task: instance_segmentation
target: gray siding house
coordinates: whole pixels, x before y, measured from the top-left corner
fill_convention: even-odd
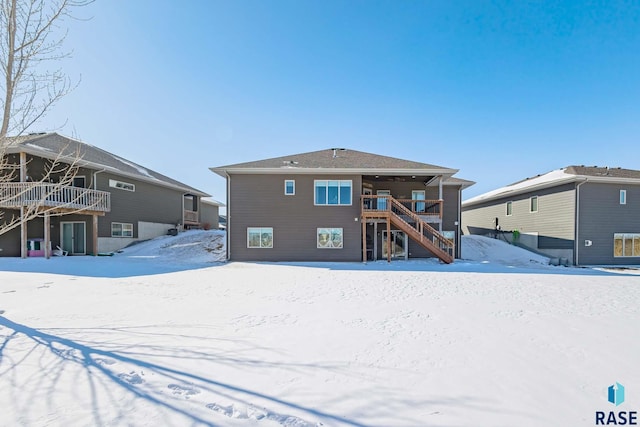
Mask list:
[[[213,172],[227,180],[227,256],[228,260],[257,261],[354,261],[384,259],[403,259],[435,256],[448,263],[459,257],[460,213],[461,191],[474,183],[453,177],[457,170],[423,163],[338,148],[212,168]]]
[[[39,216],[0,236],[0,256],[50,256],[50,250],[59,247],[68,254],[95,254],[118,250],[138,240],[144,240],[164,234],[171,228],[200,227],[200,199],[208,194],[130,161],[83,142],[54,133],[45,133],[9,138],[5,153],[9,163],[15,165],[16,174],[10,182],[0,182],[0,212],[3,216],[2,222],[19,217],[25,209],[38,209]],[[73,165],[75,172],[73,179],[62,187],[56,186],[63,174],[59,171],[46,172],[54,159],[62,166]]]
[[[464,234],[496,235],[496,233],[512,238],[512,232],[517,230],[519,244],[554,258],[564,259],[573,265],[621,265],[640,264],[640,171],[605,167],[570,166],[565,168],[527,179],[464,201],[462,205],[462,224]]]

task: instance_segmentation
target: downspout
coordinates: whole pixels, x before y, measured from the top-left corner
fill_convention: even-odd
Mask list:
[[[580,214],[579,216],[580,208],[580,186],[588,182],[588,178],[586,178],[576,186],[576,203],[575,226],[574,251],[574,265],[577,266],[579,265],[579,224]]]
[[[230,232],[231,226],[231,217],[230,213],[231,209],[230,200],[230,196],[231,182],[230,184],[231,177],[226,170],[225,174],[227,178],[226,205],[226,218],[227,216],[225,233],[226,235],[226,251],[227,261],[230,261],[231,257]]]
[[[101,169],[103,170],[95,171],[93,174],[93,188],[94,190],[98,190],[97,185],[97,174],[100,173],[104,172],[107,170],[105,169]]]
[[[457,236],[457,240],[458,244],[456,246],[456,254],[458,259],[462,258],[461,253],[461,203],[462,191],[462,187],[460,187],[458,191],[458,198],[457,217],[458,215],[457,222],[457,231],[456,229]]]
[[[441,216],[441,220],[439,223],[439,231],[441,235],[443,231],[443,229],[444,211],[443,187],[443,178],[442,174],[439,178],[438,184],[439,196],[439,200],[442,201],[441,210],[442,208]]]

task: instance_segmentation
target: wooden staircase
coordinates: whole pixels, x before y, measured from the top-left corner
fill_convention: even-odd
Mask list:
[[[432,227],[417,214],[408,208],[397,200],[390,196],[364,196],[363,198],[362,219],[364,223],[368,218],[377,219],[385,219],[402,231],[406,233],[408,237],[415,241],[442,261],[448,264],[454,262],[454,243],[449,240]],[[364,197],[368,199],[387,199],[384,203],[377,203],[377,206],[383,205],[383,209],[373,209],[366,206],[372,206],[371,200],[369,203],[364,203]]]

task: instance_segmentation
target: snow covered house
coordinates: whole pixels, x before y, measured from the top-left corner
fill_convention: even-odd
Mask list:
[[[575,265],[619,265],[640,264],[640,170],[591,166],[569,166],[564,168],[523,180],[464,201],[462,205],[462,224],[464,233],[486,235],[498,232],[502,234],[517,230],[517,239],[521,245],[543,253],[551,257],[564,259]]]
[[[449,263],[459,256],[461,191],[474,183],[453,177],[459,170],[352,150],[334,148],[324,150],[211,168],[213,172],[227,180],[227,258],[231,260],[276,261],[349,261],[435,257]]]
[[[9,169],[11,164],[16,171],[10,181],[0,181],[0,224],[19,217],[27,210],[38,210],[38,217],[25,222],[0,236],[0,256],[48,256],[50,250],[58,247],[67,254],[95,254],[117,250],[135,241],[147,239],[167,233],[169,229],[179,227],[198,227],[200,223],[200,199],[208,194],[89,144],[54,133],[44,133],[8,138],[5,153]],[[72,165],[78,170],[67,180],[63,166],[47,173],[52,160],[65,167]]]

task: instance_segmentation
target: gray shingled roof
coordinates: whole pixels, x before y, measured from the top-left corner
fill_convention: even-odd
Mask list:
[[[608,178],[607,177],[613,178],[636,179],[640,179],[640,171],[638,170],[625,169],[618,167],[596,166],[577,166],[568,166],[565,171],[567,173],[576,175]]]
[[[223,176],[225,171],[231,170],[235,172],[285,169],[304,171],[304,170],[333,169],[361,171],[365,170],[414,171],[419,170],[448,175],[453,175],[458,170],[420,162],[373,154],[354,150],[338,149],[327,149],[318,151],[284,156],[261,160],[211,168],[211,170]]]
[[[106,169],[118,174],[135,178],[160,185],[182,190],[205,197],[210,196],[201,191],[161,174],[99,148],[83,142],[54,133],[45,133],[43,134],[32,134],[7,138],[7,153],[24,151],[30,154],[45,158],[54,159],[59,155],[61,160],[75,158],[79,154],[81,158],[79,165],[95,168]]]
[[[577,166],[573,165],[543,174],[521,180],[508,185],[465,200],[462,204],[465,207],[531,191],[534,189],[547,188],[568,183],[589,180],[593,182],[617,182],[640,183],[640,170],[635,170],[618,168],[593,166]]]

